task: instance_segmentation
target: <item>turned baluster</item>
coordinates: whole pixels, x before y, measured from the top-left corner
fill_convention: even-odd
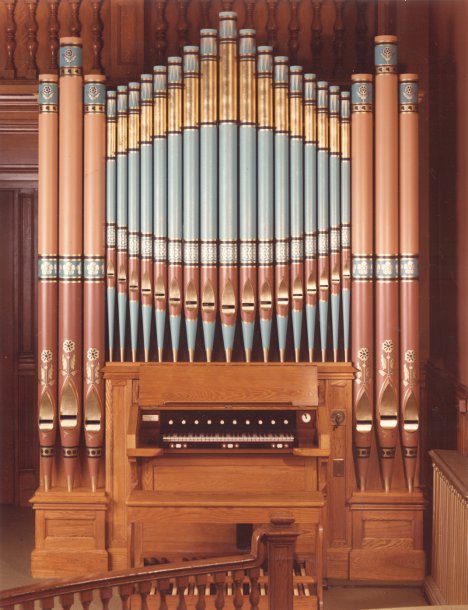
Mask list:
[[[254,17],[256,0],[247,0],[246,3],[246,15],[245,28],[251,29],[255,29],[255,22]]]
[[[51,72],[56,72],[58,69],[57,59],[59,46],[59,31],[60,27],[58,19],[58,12],[59,0],[48,0],[48,9],[49,13],[48,22],[48,42],[49,50],[48,67]]]
[[[312,2],[313,15],[312,28],[312,60],[315,71],[318,71],[320,67],[320,59],[322,47],[322,27],[321,16],[322,0],[311,0]]]
[[[356,19],[356,46],[357,68],[357,72],[366,72],[368,63],[366,59],[367,55],[367,33],[368,29],[367,24],[367,14],[368,4],[367,0],[357,0],[356,3],[357,14]]]
[[[155,38],[156,42],[155,44],[156,52],[156,62],[159,66],[165,62],[166,56],[167,39],[166,37],[168,24],[166,18],[166,0],[160,0],[156,2],[156,34]]]
[[[157,585],[160,601],[159,610],[168,610],[168,606],[167,603],[166,598],[170,590],[170,583],[169,579],[165,579],[158,581]]]
[[[70,609],[74,602],[74,594],[72,593],[67,593],[69,594],[64,594],[59,596],[60,602],[61,607],[65,610],[70,610]]]
[[[181,56],[183,52],[183,47],[187,44],[188,36],[188,29],[187,12],[189,0],[179,0],[178,3],[179,8],[178,21],[178,46]]]
[[[223,0],[221,4],[222,4],[222,11],[232,11],[233,9],[233,0]]]
[[[147,599],[147,597],[151,590],[152,585],[151,581],[145,581],[147,582],[142,582],[138,584],[138,589],[141,599],[141,607],[140,605],[141,610],[148,610]]]
[[[244,575],[244,571],[238,570],[233,573],[234,589],[233,603],[235,610],[240,610],[243,606],[243,595],[242,588]]]
[[[24,602],[22,605],[22,609],[25,610],[34,610],[35,602],[33,601],[27,601],[29,602]],[[14,608],[11,609],[14,610]]]
[[[189,582],[189,577],[180,577],[176,579],[177,587],[177,591],[179,598],[178,604],[177,606],[177,610],[187,610],[187,607],[185,597],[185,591],[188,586]]]
[[[48,597],[39,600],[41,609],[44,610],[52,610],[54,607],[54,597]],[[13,606],[12,609],[13,610]]]
[[[206,589],[208,581],[208,575],[197,575],[196,578],[196,583],[198,591],[197,604],[196,602],[195,610],[206,610]]]
[[[92,38],[93,60],[91,73],[96,74],[100,74],[103,72],[101,58],[101,53],[103,46],[103,40],[102,36],[103,32],[103,25],[100,14],[101,8],[102,0],[92,0],[93,19],[92,22]]]
[[[93,599],[93,592],[90,590],[86,591],[81,591],[79,595],[80,595],[80,599],[83,610],[89,610],[90,605]]]
[[[257,568],[248,571],[249,581],[250,579],[250,588],[249,601],[251,606],[251,610],[257,610],[260,602],[260,593],[258,579],[261,571]]]
[[[297,56],[299,45],[299,30],[298,11],[300,0],[290,0],[291,14],[289,24],[289,53],[291,64],[293,65],[297,63]]]
[[[109,603],[113,595],[113,591],[111,587],[105,587],[99,590],[99,594],[101,601],[103,610],[108,610],[109,606]]]
[[[79,37],[81,32],[81,23],[79,17],[79,13],[81,2],[81,0],[69,0],[71,8],[70,27],[70,32],[71,36]]]
[[[201,0],[202,20],[203,28],[210,28],[211,26],[210,12],[211,0]]]
[[[214,604],[216,610],[223,610],[225,603],[225,587],[226,573],[218,573],[214,575],[214,580],[216,588],[216,596]]]
[[[343,61],[344,39],[344,21],[343,17],[344,11],[344,0],[335,0],[335,10],[334,39],[333,45],[335,54],[334,72],[335,76],[341,76],[343,73]]]
[[[15,20],[15,12],[16,0],[5,0],[7,15],[5,31],[6,45],[6,59],[5,68],[3,74],[4,78],[15,78],[16,74],[16,69],[14,61],[14,57],[16,46],[16,32],[17,28]]]
[[[31,79],[36,79],[38,71],[37,68],[36,55],[38,47],[37,33],[38,27],[36,19],[37,0],[28,0],[27,4],[28,8],[27,34],[28,40],[27,46],[28,50],[28,61],[26,73],[26,78]]]
[[[129,606],[128,601],[129,598],[132,594],[134,590],[134,585],[132,584],[126,584],[128,585],[123,585],[119,586],[119,594],[122,601],[122,610],[129,610]]]
[[[276,13],[277,7],[277,0],[267,0],[268,17],[267,20],[267,35],[268,45],[273,48],[273,54],[275,54],[277,39]]]

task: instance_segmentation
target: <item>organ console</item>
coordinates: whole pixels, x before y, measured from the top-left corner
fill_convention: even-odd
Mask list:
[[[302,529],[297,548],[309,574],[325,571],[335,578],[418,581],[424,569],[421,534],[424,505],[417,466],[419,423],[419,388],[414,364],[417,360],[417,269],[416,202],[417,111],[414,74],[401,79],[403,99],[398,117],[395,38],[377,38],[375,215],[373,184],[373,75],[354,75],[351,93],[274,55],[271,46],[256,46],[254,29],[237,30],[236,13],[221,12],[219,30],[202,29],[199,46],[185,46],[182,54],[135,81],[107,91],[107,157],[103,150],[104,112],[103,79],[86,79],[85,214],[94,241],[85,243],[84,256],[99,258],[97,283],[68,264],[84,250],[76,235],[81,223],[81,157],[68,156],[59,173],[59,221],[59,272],[58,307],[54,284],[40,287],[39,347],[49,360],[41,366],[39,431],[42,449],[43,485],[34,498],[39,535],[32,562],[34,576],[53,576],[65,560],[79,556],[87,570],[142,565],[148,558],[235,552],[239,528],[268,522],[272,508],[287,508]],[[74,141],[60,134],[58,158],[75,145],[80,152],[81,104],[70,99],[81,83],[81,48],[75,38],[63,44],[66,68],[60,80],[60,126],[71,116]],[[56,176],[45,153],[57,146],[57,120],[40,115],[41,175]],[[412,216],[399,224],[403,242],[398,254],[397,125],[411,149],[400,151],[400,173],[405,177],[399,210]],[[58,213],[53,180],[42,179],[40,220]],[[90,473],[78,466],[80,425],[84,426]],[[104,321],[102,267],[104,224],[106,229],[107,326]],[[86,303],[85,351],[82,355],[80,315],[82,285]],[[40,260],[52,255],[56,236],[43,234]],[[59,311],[58,341],[49,315],[44,314],[48,302]],[[52,458],[57,428],[64,451],[62,460]],[[56,79],[42,78],[41,106],[46,85],[55,96]],[[399,359],[398,322],[402,319],[404,355]],[[105,430],[105,469],[97,467]],[[58,365],[58,398],[49,361]],[[78,543],[73,537],[77,521],[85,532]],[[396,531],[395,541],[386,539],[387,523]],[[88,98],[99,89],[99,110]],[[316,549],[323,528],[326,551]],[[107,359],[103,361],[105,325],[107,329]],[[95,137],[100,151],[89,152]],[[69,541],[68,551],[55,538]],[[406,372],[399,380],[398,361]],[[406,310],[398,311],[398,295]],[[377,258],[374,276],[374,240]]]

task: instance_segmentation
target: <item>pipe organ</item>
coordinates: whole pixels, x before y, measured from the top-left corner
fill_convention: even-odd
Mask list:
[[[103,76],[82,76],[80,39],[62,39],[60,80],[44,74],[39,81],[40,196],[39,201],[39,429],[43,483],[33,500],[38,522],[62,518],[53,511],[68,506],[93,523],[93,547],[79,551],[89,567],[120,567],[140,561],[141,531],[164,553],[171,554],[170,542],[152,521],[169,511],[187,544],[208,553],[216,550],[199,539],[222,505],[234,507],[240,521],[219,523],[220,549],[228,551],[237,541],[236,526],[264,518],[261,510],[242,517],[241,505],[267,507],[269,500],[292,511],[305,532],[298,547],[312,571],[323,558],[310,556],[317,534],[312,524],[326,525],[328,576],[369,579],[368,566],[378,562],[378,580],[419,580],[424,569],[421,533],[424,502],[417,469],[420,401],[418,379],[418,91],[416,74],[397,75],[397,40],[390,36],[376,37],[376,75],[354,74],[348,91],[294,65],[267,46],[256,46],[255,29],[237,29],[236,13],[221,12],[218,30],[201,29],[199,46],[184,46],[182,57],[173,57],[140,79],[106,91]],[[381,544],[375,522],[398,524],[395,539],[410,540],[411,548]],[[53,576],[39,566],[49,551],[44,538],[33,552],[33,572]],[[399,552],[413,557],[411,569],[387,567],[389,556],[398,563]],[[99,467],[105,434],[106,466]],[[55,442],[60,442],[64,457],[54,457]],[[83,431],[86,455],[78,450]],[[104,512],[109,529],[104,540]]]

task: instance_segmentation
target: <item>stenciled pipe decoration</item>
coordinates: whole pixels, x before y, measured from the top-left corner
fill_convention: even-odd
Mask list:
[[[290,199],[290,178],[289,165],[290,143],[289,114],[289,74],[288,57],[274,57],[274,75],[273,80],[274,98],[274,200],[275,238],[274,242],[275,250],[275,305],[279,354],[281,363],[285,361],[288,324],[290,305],[290,278],[289,274],[290,256],[290,207],[294,204]]]
[[[116,287],[117,273],[116,242],[116,218],[117,160],[117,98],[116,91],[107,91],[106,124],[106,140],[107,144],[106,163],[106,283],[108,352],[109,362],[113,361],[115,322]]]
[[[341,205],[341,191],[340,187],[341,165],[340,120],[340,90],[338,86],[329,86],[329,136],[330,140],[329,173],[330,229],[330,251],[331,309],[332,331],[333,361],[337,362],[338,357],[341,287],[341,223],[340,219]]]
[[[306,169],[304,179],[304,236],[306,307],[307,341],[309,363],[314,360],[314,351],[317,303],[317,107],[316,103],[317,98],[316,75],[307,73],[304,77],[304,165]]]
[[[188,352],[190,362],[194,361],[199,308],[200,261],[199,252],[200,248],[199,231],[200,210],[199,193],[199,48],[195,46],[185,46],[183,61],[184,97],[183,112],[183,234],[184,242],[183,246],[184,306]]]
[[[317,84],[317,139],[318,143],[317,160],[317,199],[318,211],[317,215],[318,235],[318,260],[319,306],[320,341],[322,361],[326,361],[327,348],[329,289],[329,114],[328,110],[329,98],[328,83],[320,80]]]
[[[245,29],[239,31],[239,198],[239,229],[240,247],[239,258],[240,262],[239,279],[240,309],[245,356],[246,362],[250,362],[252,353],[257,302],[257,173],[256,80],[256,53],[255,30]]]
[[[401,74],[399,78],[399,178],[400,218],[399,233],[400,255],[400,326],[401,330],[400,361],[400,396],[401,404],[400,419],[402,452],[408,491],[412,493],[414,486],[418,450],[420,397],[419,376],[419,364],[420,360],[419,349],[419,173],[418,169],[419,147],[418,102],[418,77],[414,74]]]
[[[58,138],[59,118],[58,114],[59,100],[58,79],[57,75],[39,75],[39,92],[38,143],[39,147],[38,206],[38,290],[37,299],[38,313],[37,322],[38,382],[38,424],[41,474],[44,490],[49,491],[51,484],[57,426],[57,382],[58,362],[57,339],[58,289],[57,279],[58,259]]]
[[[351,178],[351,198],[353,227],[351,239],[352,263],[352,298],[351,302],[352,334],[352,361],[357,370],[353,390],[353,441],[358,485],[361,491],[365,491],[371,451],[373,424],[374,400],[374,311],[373,234],[374,204],[373,187],[374,183],[373,168],[373,93],[372,74],[354,74],[352,80],[351,155],[352,159]]]
[[[97,489],[100,459],[103,453],[105,405],[104,384],[102,369],[105,363],[105,217],[106,177],[106,98],[105,77],[100,75],[91,75],[84,78],[84,177],[83,188],[84,202],[83,231],[83,358],[84,379],[83,396],[83,423],[89,475],[93,492]]]
[[[83,350],[82,325],[83,283],[82,265],[83,247],[83,109],[82,48],[81,38],[71,37],[60,39],[59,154],[59,283],[58,340],[60,357],[58,376],[58,405],[60,436],[63,453],[67,490],[72,491],[79,450],[82,414],[83,381],[82,354]]]
[[[341,256],[342,307],[344,361],[349,362],[350,326],[351,304],[351,133],[350,129],[351,113],[350,92],[342,90],[340,102],[341,146]]]
[[[126,330],[128,294],[128,86],[122,85],[117,87],[117,163],[116,167],[117,185],[117,208],[116,212],[117,230],[117,294],[120,362],[124,362],[125,358]]]
[[[182,128],[183,124],[182,107],[182,59],[178,57],[169,57],[168,62],[168,130],[167,152],[168,168],[167,172],[168,186],[168,267],[169,311],[173,361],[177,363],[179,347],[182,306],[183,277],[182,262],[182,243],[183,233],[182,218],[183,204],[182,159],[183,151],[182,147],[183,143]]]
[[[270,346],[273,309],[274,272],[273,264],[274,230],[274,182],[272,173],[274,149],[273,97],[273,67],[272,48],[268,46],[260,46],[257,50],[258,106],[257,176],[258,188],[258,216],[257,220],[258,234],[258,282],[260,330],[264,361],[268,362]]]
[[[150,348],[153,313],[153,186],[153,77],[150,73],[141,75],[140,98],[141,113],[140,122],[140,181],[141,185],[140,190],[140,288],[141,312],[143,335],[144,360],[148,363],[150,356]]]
[[[167,87],[167,70],[165,66],[154,66],[153,71],[153,148],[154,204],[153,231],[154,293],[154,301],[158,358],[161,363],[163,359],[165,335],[166,313],[168,305],[168,290],[167,277],[168,255],[168,214],[167,210],[168,192],[168,165],[167,161],[168,139],[167,98],[168,94]]]
[[[376,326],[375,340],[376,362],[375,390],[376,394],[376,420],[380,462],[384,487],[385,491],[390,491],[398,432],[399,372],[399,334],[398,253],[398,89],[396,36],[376,36],[375,41],[375,63],[376,67],[375,86],[375,252],[376,258],[375,279],[375,298]]]
[[[220,315],[226,361],[230,362],[232,358],[238,306],[238,255],[237,250],[238,228],[238,182],[237,178],[238,170],[238,118],[237,47],[236,12],[220,12],[219,17],[219,140],[219,173],[222,178],[219,183],[219,269]]]
[[[200,110],[200,264],[201,315],[206,358],[207,362],[211,362],[213,350],[218,304],[217,250],[218,194],[218,103],[217,92],[218,88],[217,31],[213,29],[202,29],[200,35],[200,91],[201,95]]]

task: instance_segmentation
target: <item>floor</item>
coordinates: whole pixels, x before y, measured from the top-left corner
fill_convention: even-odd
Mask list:
[[[30,575],[30,555],[34,545],[34,515],[31,509],[0,505],[0,589],[8,588],[30,584],[36,582]],[[325,610],[359,610],[412,607],[428,607],[420,587],[384,587],[332,586],[325,592]]]

